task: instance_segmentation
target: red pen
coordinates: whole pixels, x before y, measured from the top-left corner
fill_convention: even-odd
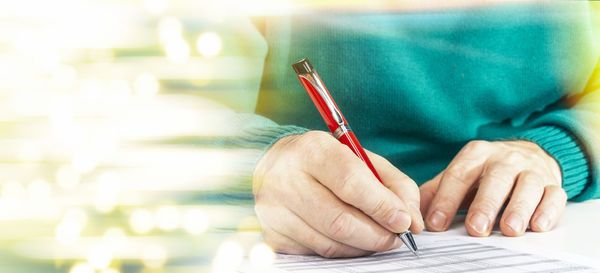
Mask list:
[[[332,133],[334,137],[347,146],[364,162],[379,181],[383,184],[382,180],[376,171],[370,160],[333,99],[324,85],[322,80],[308,60],[305,58],[292,65],[299,79],[313,102],[324,120],[327,126]],[[406,246],[410,249],[412,253],[416,255],[417,247],[411,233],[408,231],[398,234]]]

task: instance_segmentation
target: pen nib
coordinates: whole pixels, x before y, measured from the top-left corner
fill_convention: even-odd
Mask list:
[[[407,230],[407,231],[402,233],[396,234],[399,236],[403,243],[414,255],[418,257],[418,248],[415,242],[411,232]]]

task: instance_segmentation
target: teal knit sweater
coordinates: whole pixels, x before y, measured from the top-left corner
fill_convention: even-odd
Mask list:
[[[598,130],[600,115],[599,87],[587,93],[583,91],[599,59],[590,8],[586,2],[555,2],[550,4],[536,3],[507,4],[446,10],[396,13],[314,13],[268,19],[263,33],[269,46],[256,112],[270,119],[254,124],[245,131],[255,143],[261,143],[265,149],[281,137],[313,130],[327,130],[326,126],[289,65],[306,56],[317,70],[364,147],[383,156],[421,185],[444,169],[459,150],[470,140],[485,140],[494,141],[520,139],[536,142],[557,160],[562,170],[563,186],[571,200],[582,200],[600,197]]]

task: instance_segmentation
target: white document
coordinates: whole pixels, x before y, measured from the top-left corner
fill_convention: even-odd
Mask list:
[[[419,249],[419,257],[416,257],[405,247],[364,257],[341,259],[327,259],[315,256],[286,255],[278,254],[272,272],[425,272],[441,272],[448,273],[471,272],[600,272],[598,264],[581,257],[563,254],[526,250],[521,247],[513,247],[506,245],[500,245],[491,238],[473,238],[465,236],[451,236],[442,234],[426,232],[415,236]]]

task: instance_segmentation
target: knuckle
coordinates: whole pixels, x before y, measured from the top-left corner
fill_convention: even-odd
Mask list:
[[[497,211],[498,207],[497,200],[491,197],[487,196],[481,196],[478,201],[474,204],[473,203],[473,208],[476,210],[483,212],[487,214],[490,214],[496,211]]]
[[[331,142],[331,136],[327,133],[323,131],[314,130],[312,131],[306,132],[300,140],[300,142],[303,146],[307,146],[311,147],[315,145],[323,145]]]
[[[297,150],[301,152],[304,156],[304,160],[309,161],[316,161],[318,162],[325,159],[324,155],[328,154],[327,152],[331,146],[331,137],[326,133],[322,131],[309,131],[300,137],[300,138],[297,142]]]
[[[361,173],[359,170],[350,170],[343,175],[338,177],[337,181],[335,183],[334,188],[336,193],[340,195],[342,198],[352,202],[358,198],[362,195],[361,187],[358,187],[355,185],[358,178],[360,177]]]
[[[374,242],[372,246],[371,250],[376,251],[384,251],[389,250],[392,246],[394,242],[394,237],[390,238],[390,236],[380,236],[376,240],[372,241]]]
[[[339,256],[341,252],[341,248],[334,244],[327,244],[327,245],[320,249],[316,251],[318,254],[326,258],[334,258]]]
[[[558,187],[557,185],[556,190],[558,198],[563,202],[563,203],[567,201],[568,197],[565,190],[561,187]]]
[[[522,178],[523,183],[527,183],[525,184],[529,187],[539,188],[542,189],[545,185],[545,184],[541,177],[538,175],[531,172],[525,172],[520,174]]]
[[[443,175],[442,180],[446,183],[453,183],[464,186],[470,186],[470,182],[467,178],[469,174],[469,173],[465,167],[463,167],[464,165],[460,163],[457,163],[456,165],[446,170]]]
[[[464,150],[466,152],[477,152],[488,148],[490,144],[488,141],[480,140],[475,140],[471,141],[465,145]]]
[[[332,221],[329,225],[328,230],[329,235],[338,240],[342,241],[354,235],[354,225],[352,224],[353,220],[353,216],[351,214],[344,211],[341,211]]]
[[[504,162],[511,164],[516,164],[521,163],[525,160],[525,156],[523,153],[516,151],[508,151],[504,156]]]
[[[485,176],[489,181],[490,182],[497,185],[500,185],[506,188],[511,186],[514,184],[514,180],[511,176],[507,175],[508,172],[503,168],[495,168],[487,171],[486,170]]]
[[[378,199],[375,203],[373,207],[369,209],[366,213],[376,220],[389,219],[391,216],[393,212],[392,208],[386,206],[386,202],[382,199]]]

